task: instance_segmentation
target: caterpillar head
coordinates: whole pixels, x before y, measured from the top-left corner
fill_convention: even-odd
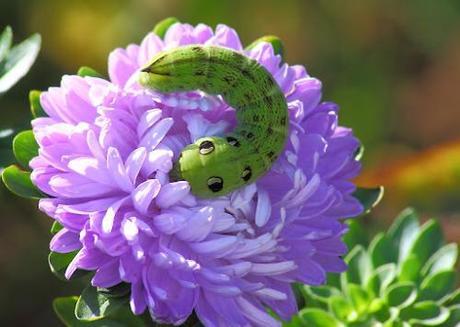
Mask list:
[[[176,162],[169,176],[174,180],[180,179],[188,181],[191,186],[192,193],[199,197],[207,198],[224,195],[248,183],[252,175],[250,168],[245,166],[241,167],[237,160],[238,156],[234,145],[225,138],[217,137],[206,137],[200,139],[184,148],[179,158]]]
[[[199,59],[206,59],[207,55],[201,47],[186,46],[159,53],[153,57],[149,64],[140,71],[138,78],[140,84],[146,87],[155,89],[158,91],[166,93],[188,90],[192,88],[198,88],[205,80],[205,75],[203,71],[203,61]],[[194,57],[191,61],[191,55],[198,53],[198,58]]]

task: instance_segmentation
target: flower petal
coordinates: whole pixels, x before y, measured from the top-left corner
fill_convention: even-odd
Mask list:
[[[180,182],[175,182],[164,185],[158,195],[156,199],[156,204],[161,208],[166,208],[170,207],[179,202],[186,196],[187,196],[190,190],[190,185],[185,181],[178,181]]]
[[[135,208],[140,212],[144,214],[148,214],[149,207],[153,199],[156,198],[160,191],[161,187],[160,182],[156,179],[150,179],[138,185],[131,195],[133,202]]]

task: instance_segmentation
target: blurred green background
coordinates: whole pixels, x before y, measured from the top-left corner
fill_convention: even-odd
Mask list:
[[[107,56],[113,48],[140,41],[156,22],[168,16],[176,16],[183,22],[195,24],[203,22],[213,26],[219,23],[228,24],[237,30],[245,44],[265,34],[276,34],[284,40],[287,61],[292,64],[304,64],[310,73],[324,81],[324,100],[333,100],[341,105],[341,124],[352,127],[366,147],[363,175],[356,181],[363,186],[386,185],[386,196],[380,205],[366,221],[371,231],[388,225],[390,218],[407,205],[415,206],[424,218],[435,216],[441,220],[449,240],[460,240],[460,97],[460,1],[456,0],[322,0],[258,1],[238,0],[226,1],[204,0],[138,0],[132,1],[110,0],[0,0],[0,30],[7,24],[13,27],[16,42],[35,32],[40,32],[43,40],[41,53],[30,73],[8,93],[0,99],[1,120],[0,127],[28,127],[25,123],[30,119],[27,98],[29,89],[42,89],[59,84],[60,75],[75,73],[79,66],[87,65],[105,73]],[[1,225],[0,236],[0,320],[3,326],[60,326],[51,309],[51,301],[54,296],[75,293],[79,285],[69,285],[53,277],[47,266],[50,219],[38,213],[34,203],[11,196],[2,185],[0,191]]]

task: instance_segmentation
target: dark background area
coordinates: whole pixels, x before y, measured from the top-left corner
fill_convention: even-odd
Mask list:
[[[341,104],[341,124],[352,127],[366,147],[363,173],[356,183],[363,186],[383,185],[387,188],[384,200],[366,221],[370,230],[387,227],[396,213],[408,205],[414,206],[424,218],[435,217],[441,220],[449,241],[458,241],[460,237],[460,59],[460,0],[352,0],[226,1],[204,0],[138,0],[132,1],[110,0],[0,0],[0,30],[6,25],[12,25],[16,42],[35,32],[42,34],[42,50],[30,73],[8,93],[0,98],[0,128],[16,126],[27,128],[26,122],[30,119],[27,96],[29,89],[43,89],[58,85],[62,74],[74,74],[80,65],[88,65],[105,74],[108,54],[114,48],[140,41],[156,22],[168,16],[175,16],[183,22],[194,24],[201,22],[214,26],[222,22],[236,29],[245,45],[265,34],[277,34],[285,43],[287,63],[305,65],[310,74],[323,80],[324,99]],[[52,298],[76,293],[80,286],[59,281],[50,273],[47,265],[50,219],[38,212],[35,203],[17,198],[0,186],[0,319],[2,326],[59,326],[51,307]]]

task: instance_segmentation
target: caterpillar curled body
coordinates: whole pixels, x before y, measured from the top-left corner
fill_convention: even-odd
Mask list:
[[[205,198],[223,195],[254,181],[268,171],[284,147],[288,131],[288,111],[285,97],[271,74],[256,61],[238,52],[223,47],[211,46],[191,45],[180,47],[157,54],[148,66],[140,72],[139,81],[142,86],[166,93],[181,91],[201,90],[209,94],[221,95],[228,105],[235,108],[238,124],[232,132],[222,137],[215,136],[205,137],[185,147],[174,164],[170,177],[174,180],[187,180],[194,195]]]

